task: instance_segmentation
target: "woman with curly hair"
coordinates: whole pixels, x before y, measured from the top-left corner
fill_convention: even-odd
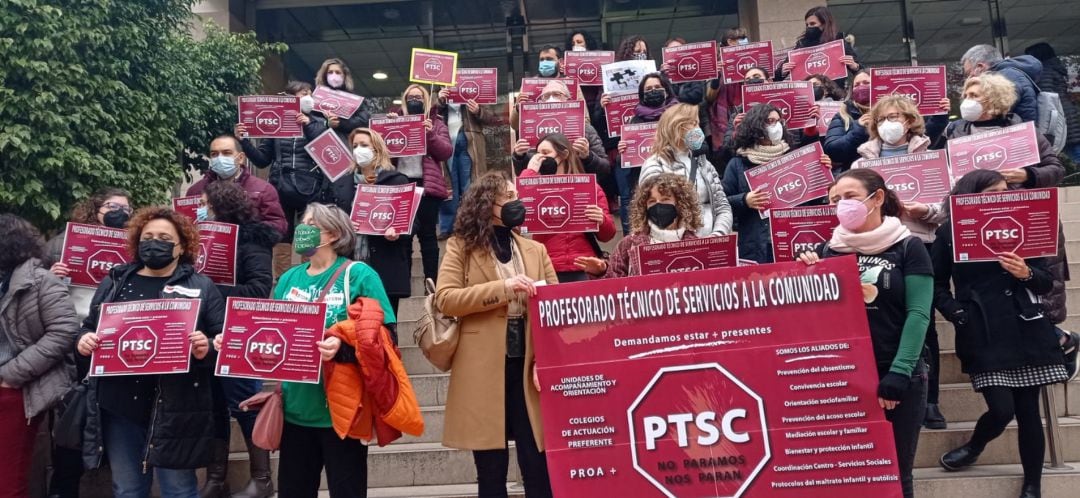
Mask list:
[[[69,218],[70,222],[75,223],[104,226],[112,228],[123,229],[133,211],[130,205],[130,194],[125,190],[112,187],[105,187],[95,191],[90,197],[78,203],[73,207]],[[68,275],[69,269],[61,260],[65,239],[63,232],[47,242],[43,261],[50,266],[50,271],[58,277],[63,278]]]
[[[535,294],[537,283],[556,284],[557,276],[545,247],[512,231],[524,221],[525,207],[518,198],[514,183],[501,173],[493,171],[476,180],[465,194],[459,209],[453,236],[448,240],[435,295],[437,307],[448,315],[457,317],[463,331],[453,360],[447,396],[443,445],[473,451],[479,486],[479,496],[483,498],[505,497],[509,454],[507,440],[513,438],[527,496],[535,498],[552,497],[545,456],[539,401],[540,384],[536,375],[528,313],[528,299]]]
[[[778,108],[770,104],[760,104],[751,108],[737,129],[734,139],[736,154],[729,162],[724,174],[722,183],[735,218],[739,233],[738,242],[739,257],[761,263],[772,263],[772,252],[769,220],[760,216],[761,212],[769,208],[769,194],[761,189],[750,190],[745,174],[751,168],[774,161],[790,151],[791,137]],[[823,167],[831,167],[832,163],[828,156],[823,156],[821,160]]]
[[[4,464],[0,468],[0,497],[29,497],[28,480],[37,429],[46,412],[53,407],[69,389],[76,375],[70,359],[78,322],[65,285],[47,271],[41,261],[43,247],[41,234],[27,221],[12,214],[0,214],[0,441],[4,441],[0,454]]]
[[[575,262],[579,268],[595,277],[606,278],[617,278],[640,275],[640,269],[631,265],[631,255],[637,246],[697,238],[697,232],[702,226],[702,212],[695,188],[682,174],[660,173],[649,177],[642,181],[631,205],[630,218],[633,234],[621,239],[607,261],[594,257],[580,257]]]
[[[269,298],[273,282],[273,249],[280,236],[274,228],[259,221],[255,206],[244,189],[234,182],[214,182],[208,185],[202,196],[206,210],[207,220],[238,225],[238,240],[236,285],[217,285],[223,297]],[[213,382],[216,422],[213,449],[214,462],[207,468],[207,478],[201,491],[203,497],[229,496],[226,478],[229,452],[230,414],[238,421],[248,449],[251,480],[242,493],[233,496],[248,498],[266,497],[273,493],[269,452],[253,445],[252,436],[257,411],[244,411],[239,408],[240,403],[262,390],[262,382],[257,380],[214,376]]]
[[[195,331],[188,335],[192,350],[189,373],[165,375],[131,375],[89,378],[86,423],[84,430],[83,459],[86,469],[97,469],[106,455],[111,469],[113,494],[117,496],[149,497],[155,471],[162,497],[188,498],[199,493],[195,470],[210,464],[213,433],[213,409],[211,382],[214,360],[209,354],[209,338],[221,333],[225,308],[220,292],[211,280],[195,271],[194,263],[199,251],[199,234],[190,218],[165,207],[148,207],[138,211],[128,224],[128,251],[134,258],[131,263],[113,268],[97,289],[89,315],[83,322],[77,350],[84,357],[90,357],[101,343],[97,330],[101,304],[159,299],[197,299],[201,301]]]

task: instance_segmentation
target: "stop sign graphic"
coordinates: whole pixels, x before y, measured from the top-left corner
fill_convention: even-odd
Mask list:
[[[622,116],[622,122],[625,124],[629,124],[635,115],[635,108],[629,108],[624,110]]]
[[[793,259],[797,259],[798,255],[808,251],[812,251],[816,249],[818,245],[826,241],[823,237],[817,233],[812,231],[802,231],[797,233],[791,238],[792,254]]]
[[[597,81],[599,75],[599,71],[596,65],[590,62],[591,63],[584,63],[579,66],[577,70],[578,79],[583,83],[591,83]]]
[[[747,71],[755,66],[757,62],[753,57],[749,56],[744,56],[737,60],[737,69],[739,73],[743,74]]]
[[[282,118],[277,113],[270,110],[264,110],[257,115],[255,121],[255,126],[262,134],[273,134],[279,131],[282,125]]]
[[[389,152],[393,155],[400,154],[404,152],[408,145],[408,140],[404,133],[395,130],[388,133],[384,138]]]
[[[322,158],[324,164],[336,164],[342,160],[341,154],[337,149],[327,146],[329,147],[324,147],[320,154],[321,160]]]
[[[920,183],[917,178],[907,173],[899,173],[889,177],[886,181],[888,188],[896,193],[902,201],[906,202],[914,200],[919,194],[921,189]]]
[[[671,261],[666,269],[666,272],[671,273],[696,271],[704,269],[704,264],[697,258],[690,256],[681,256],[675,258]]]
[[[921,101],[921,93],[918,88],[910,84],[903,84],[898,86],[894,89],[893,94],[900,95],[910,98],[918,105]]]
[[[791,117],[791,107],[786,101],[779,99],[773,99],[766,103],[772,105],[778,109],[781,115],[781,119],[785,121],[789,120]]]
[[[129,329],[120,336],[118,342],[118,357],[124,365],[130,368],[137,368],[146,366],[157,353],[158,337],[148,326],[136,326]]]
[[[774,191],[777,197],[782,200],[789,203],[794,202],[802,198],[808,188],[806,180],[800,175],[796,173],[788,173],[778,178],[774,187]]]
[[[971,159],[974,167],[980,169],[998,170],[1007,159],[1007,151],[1004,146],[996,144],[988,144],[976,150]]]
[[[395,218],[395,211],[392,205],[388,203],[380,203],[372,208],[370,212],[369,221],[370,224],[373,229],[381,232],[387,230],[392,224]]]
[[[550,196],[541,200],[537,205],[537,218],[544,226],[550,229],[556,229],[566,225],[570,218],[570,205],[560,197]]]
[[[116,250],[106,249],[102,249],[87,258],[86,267],[87,274],[95,283],[99,283],[106,277],[113,266],[124,264],[128,260]]]
[[[429,59],[424,63],[423,68],[424,72],[429,76],[437,76],[441,73],[443,69],[443,65],[439,60],[435,59]]]
[[[536,133],[537,137],[541,138],[547,135],[557,133],[561,133],[561,125],[557,119],[553,118],[547,118],[540,121],[537,126]]]
[[[806,60],[804,66],[808,74],[827,74],[829,70],[831,62],[824,52],[818,52],[809,56]]]
[[[679,60],[677,70],[678,74],[684,78],[689,78],[695,76],[698,72],[698,63],[693,57],[685,57]]]
[[[996,253],[1005,252],[1013,252],[1023,244],[1024,238],[1024,232],[1022,224],[1010,217],[994,217],[987,221],[980,231],[980,238],[983,245],[988,249]]]
[[[627,410],[634,469],[668,497],[692,498],[717,497],[736,498],[742,496],[771,457],[763,399],[717,363],[662,367]]]
[[[284,361],[286,353],[287,343],[284,336],[277,328],[261,328],[251,335],[245,345],[244,357],[254,371],[267,373],[275,371]]]
[[[198,255],[196,259],[195,266],[196,272],[202,272],[205,268],[207,259],[207,255],[208,249],[205,243],[200,242],[199,247],[199,251]]]
[[[471,100],[475,99],[479,96],[480,90],[479,86],[476,82],[468,81],[469,82],[464,82],[460,85],[458,90],[460,95],[461,95],[467,99]]]

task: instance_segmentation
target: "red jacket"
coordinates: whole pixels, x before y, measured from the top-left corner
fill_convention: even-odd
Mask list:
[[[441,116],[438,115],[434,108],[429,116],[432,122],[432,129],[426,132],[427,153],[422,159],[424,196],[444,200],[449,197],[449,191],[443,171],[442,163],[450,159],[453,153],[453,147],[449,134],[448,128]],[[402,109],[398,108],[392,111],[402,116]]]
[[[535,234],[532,238],[546,247],[554,268],[558,272],[570,272],[581,271],[574,263],[575,258],[582,256],[597,256],[592,246],[583,233],[561,233],[557,234]],[[616,233],[612,218],[607,208],[607,199],[599,185],[596,187],[597,197],[597,203],[605,214],[596,236],[600,242],[607,242],[614,238]],[[525,168],[518,177],[523,177],[539,176],[538,172]]]
[[[276,189],[269,183],[252,175],[246,168],[242,168],[236,181],[240,184],[249,195],[262,222],[274,228],[283,237],[287,236],[288,226]],[[201,195],[209,183],[220,180],[215,173],[207,171],[201,179],[189,188],[186,195],[191,196]]]

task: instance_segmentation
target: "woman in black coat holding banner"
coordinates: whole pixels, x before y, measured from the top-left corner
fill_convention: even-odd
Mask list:
[[[964,372],[970,375],[974,389],[983,395],[989,410],[979,418],[969,442],[941,456],[940,465],[948,471],[957,471],[974,464],[987,444],[1004,432],[1007,424],[1015,417],[1018,427],[1018,444],[1024,476],[1021,498],[1039,498],[1045,443],[1040,415],[1039,399],[1041,386],[1064,381],[1068,378],[1060,345],[1052,323],[1044,314],[1036,295],[1049,292],[1054,280],[1043,258],[1023,259],[1013,253],[1000,253],[998,261],[954,263],[952,231],[948,222],[939,228],[932,252],[935,276],[934,303],[943,316],[954,324],[956,332],[956,350]],[[961,178],[952,191],[952,195],[985,192],[1007,192],[1008,188],[1004,175],[992,170],[975,170]]]
[[[797,40],[794,48],[799,49],[813,47],[838,40],[843,40],[845,55],[841,60],[847,67],[849,74],[859,71],[863,67],[858,61],[856,52],[845,35],[836,24],[835,19],[827,7],[823,6],[818,6],[808,10],[804,16],[806,28],[804,32]],[[793,65],[786,57],[776,69],[774,81],[782,81],[790,75]],[[834,80],[838,86],[842,88],[846,86],[847,78],[843,77]]]

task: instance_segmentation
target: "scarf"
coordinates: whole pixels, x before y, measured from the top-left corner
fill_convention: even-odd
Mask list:
[[[663,104],[656,108],[649,107],[639,103],[635,108],[635,116],[640,119],[646,122],[654,122],[659,120],[664,111],[665,111],[670,107],[678,103],[678,100],[674,98],[670,98]]]
[[[831,250],[841,253],[856,253],[866,255],[875,255],[883,252],[898,242],[912,235],[907,227],[903,225],[897,217],[885,216],[881,225],[873,230],[863,233],[854,233],[839,225],[835,228],[828,246]]]
[[[649,235],[652,243],[658,243],[673,242],[681,240],[686,229],[682,227],[674,229],[663,229],[650,222],[649,223],[650,230]]]
[[[781,141],[776,144],[763,145],[759,144],[749,148],[740,148],[735,152],[739,155],[745,156],[752,164],[757,165],[764,164],[772,161],[787,153],[790,148],[786,142]]]

